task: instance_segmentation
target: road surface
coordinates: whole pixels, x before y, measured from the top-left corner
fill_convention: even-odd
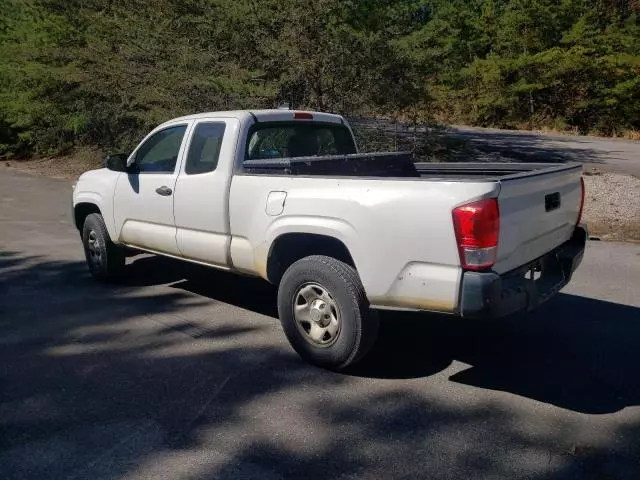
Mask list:
[[[538,132],[494,129],[488,128],[457,126],[450,126],[443,129],[434,130],[444,150],[435,154],[439,161],[492,161],[496,162],[511,161],[548,163],[577,162],[585,164],[588,168],[595,167],[617,173],[628,173],[640,178],[640,141],[588,136],[551,135]],[[356,117],[349,117],[350,123],[364,131],[371,129],[390,139],[396,138],[398,150],[411,150],[415,147],[413,127],[407,124],[396,123],[383,119]],[[417,127],[418,139],[420,133],[426,132],[424,127]],[[368,147],[383,148],[374,143]],[[368,142],[364,139],[364,149]]]
[[[68,216],[70,183],[1,169],[0,179],[0,478],[8,479],[192,479],[359,478],[640,479],[640,246],[592,242],[572,285],[535,314],[492,323],[464,321],[427,314],[385,314],[379,343],[370,359],[348,374],[331,373],[306,365],[289,349],[275,315],[275,289],[262,282],[177,264],[148,256],[133,261],[125,285],[110,288],[92,283],[84,266],[80,242]]]
[[[593,166],[605,166],[608,170],[623,173],[629,173],[640,178],[640,141],[633,141],[587,136],[571,136],[553,135],[523,131],[515,131],[469,127],[451,127],[448,131],[448,135],[460,139],[466,140],[487,154],[502,155],[524,161],[534,161],[555,162],[574,161]]]

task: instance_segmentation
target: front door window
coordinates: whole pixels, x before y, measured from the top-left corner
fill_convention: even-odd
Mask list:
[[[140,147],[136,154],[135,162],[140,173],[173,173],[176,165],[181,145],[187,126],[185,125],[180,125],[169,127],[154,134]]]

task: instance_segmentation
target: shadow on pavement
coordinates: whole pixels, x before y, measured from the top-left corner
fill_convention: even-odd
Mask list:
[[[590,148],[575,148],[576,143],[591,143],[571,137],[555,136],[551,137],[520,131],[480,130],[467,130],[454,127],[434,126],[427,127],[417,125],[415,132],[412,125],[395,124],[389,120],[359,117],[350,119],[351,124],[355,127],[360,146],[370,150],[381,150],[397,149],[401,151],[413,151],[419,161],[469,162],[513,162],[538,163],[556,163],[575,162],[587,164],[600,164],[607,163],[619,153],[625,158],[629,153]]]
[[[417,313],[381,312],[382,325],[378,341],[368,358],[350,371],[349,375],[374,378],[403,379],[426,377],[444,370],[454,359],[472,366],[454,375],[449,380],[477,387],[508,392],[582,413],[611,413],[631,405],[640,405],[640,382],[629,381],[640,376],[640,309],[623,305],[567,294],[561,294],[532,313],[491,321],[472,321],[444,315]],[[248,278],[151,257],[135,261],[134,266],[143,270],[141,277],[147,279],[156,271],[164,272],[162,283],[181,277],[172,287],[277,319],[276,288],[260,279]]]
[[[453,155],[450,161],[507,161],[545,163],[557,163],[574,162],[592,164],[599,164],[606,163],[615,152],[584,148],[576,148],[570,145],[578,142],[570,137],[565,138],[555,137],[552,140],[543,136],[521,132],[513,133],[505,133],[493,131],[475,131],[471,132],[452,129],[442,134],[443,138],[464,142],[466,148]]]
[[[431,374],[441,372],[455,359],[472,366],[452,376],[451,381],[480,388],[500,390],[581,412],[604,413],[640,403],[637,378],[640,366],[638,309],[563,294],[534,315],[488,325],[429,315],[385,315],[381,339],[368,361],[346,376],[313,368],[299,360],[286,344],[274,318],[275,289],[259,281],[190,267],[157,258],[137,258],[130,267],[125,284],[115,287],[92,283],[83,263],[50,261],[4,251],[0,256],[0,468],[5,479],[189,478],[462,478],[627,478],[638,466],[638,427],[630,424],[616,430],[616,454],[611,453],[607,444],[582,450],[549,425],[532,433],[522,422],[521,413],[502,404],[469,398],[463,407],[429,394]],[[246,316],[226,303],[268,316]],[[166,283],[175,288],[141,288]]]
[[[582,413],[609,413],[640,404],[640,383],[632,380],[640,376],[640,309],[573,295],[562,294],[530,314],[491,321],[474,322],[445,316],[424,314],[385,314],[380,338],[369,358],[355,368],[352,374],[380,378],[416,378],[442,371],[454,359],[472,366],[450,377],[451,381],[483,388],[508,392]]]
[[[179,282],[172,284],[172,288],[180,289],[226,303],[267,316],[277,318],[277,288],[261,279],[239,276],[219,271],[196,267],[189,267],[184,271],[186,278]]]
[[[374,378],[403,379],[426,377],[444,370],[455,360],[470,364],[470,368],[451,376],[452,381],[478,387],[509,392],[582,413],[610,413],[632,405],[640,405],[640,382],[629,381],[640,376],[640,309],[599,300],[561,293],[558,297],[531,313],[492,321],[470,321],[451,316],[423,313],[381,312],[381,329],[378,341],[368,358],[350,371],[349,375]],[[129,280],[130,285],[146,285],[151,277],[159,283],[173,282],[171,287],[277,319],[276,288],[260,279],[248,278],[159,258],[150,257],[137,260],[133,265],[135,274]]]

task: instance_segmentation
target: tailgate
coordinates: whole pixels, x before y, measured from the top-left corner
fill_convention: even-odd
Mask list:
[[[494,270],[499,273],[504,273],[534,260],[570,239],[578,217],[581,203],[581,179],[582,165],[577,164],[538,170],[532,172],[505,177],[499,181],[501,187],[498,199],[500,214],[500,231],[497,256]]]

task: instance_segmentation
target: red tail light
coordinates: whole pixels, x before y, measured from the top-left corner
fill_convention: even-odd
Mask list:
[[[311,113],[305,112],[295,112],[294,115],[294,119],[306,119],[311,120],[313,119],[313,115]]]
[[[584,178],[582,177],[580,178],[581,186],[581,199],[579,212],[577,220],[576,225],[579,224],[582,218],[583,210],[585,199],[585,189]]]
[[[500,224],[500,217],[497,199],[493,198],[478,201],[455,208],[452,213],[455,232],[459,250],[461,263],[464,268],[471,270],[480,270],[490,268],[496,261]]]

